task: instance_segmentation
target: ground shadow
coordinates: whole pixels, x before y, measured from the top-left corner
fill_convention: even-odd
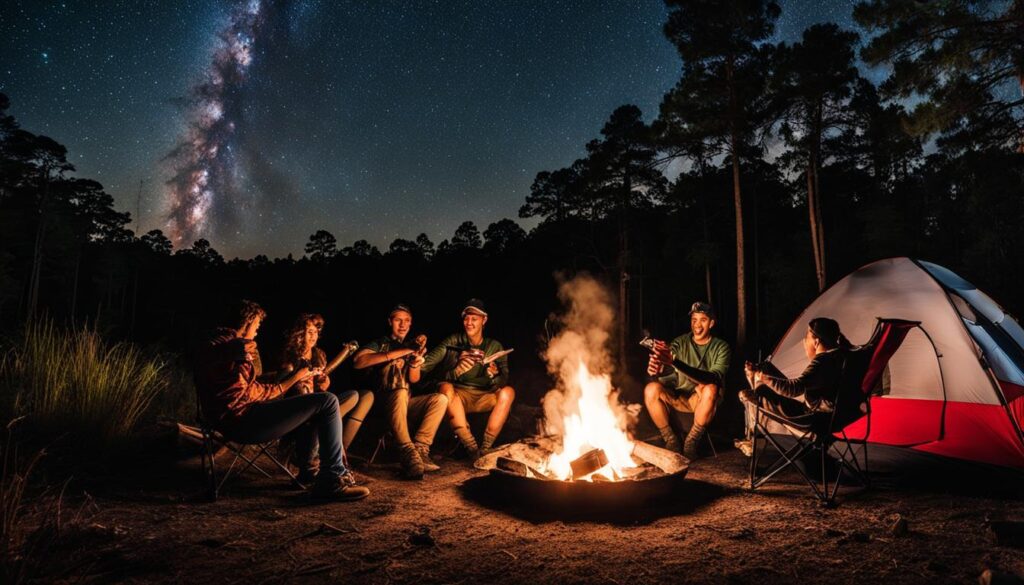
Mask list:
[[[646,487],[637,485],[645,482],[620,482],[624,485],[612,484],[581,486],[565,482],[551,482],[511,478],[496,473],[467,479],[458,489],[464,498],[482,506],[534,523],[558,521],[571,522],[600,522],[621,525],[636,525],[647,524],[662,518],[691,514],[727,494],[729,490],[717,484],[682,478],[664,478],[667,485]]]

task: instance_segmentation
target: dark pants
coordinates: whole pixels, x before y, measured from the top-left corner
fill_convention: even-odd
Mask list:
[[[313,450],[314,440],[318,438],[321,467],[318,481],[333,482],[346,472],[343,462],[342,427],[337,396],[328,392],[319,392],[257,403],[249,406],[243,415],[234,421],[225,429],[231,439],[247,443],[261,443],[277,439],[295,430],[297,456],[301,462],[309,460]]]
[[[805,430],[818,430],[823,422],[827,426],[830,414],[812,411],[804,402],[782,396],[763,386],[759,386],[755,391],[762,410],[786,419],[791,426]]]

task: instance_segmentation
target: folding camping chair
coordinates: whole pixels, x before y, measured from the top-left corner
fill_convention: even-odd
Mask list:
[[[215,429],[204,415],[199,401],[197,401],[197,417],[203,440],[202,465],[208,498],[212,501],[216,501],[222,488],[229,479],[240,475],[251,468],[268,478],[274,477],[259,465],[259,459],[264,458],[287,475],[295,486],[305,489],[296,476],[270,449],[278,443],[277,439],[261,443],[247,443],[238,441]],[[218,482],[216,466],[216,458],[222,447],[233,455],[229,466]],[[240,465],[240,460],[246,462],[236,470],[236,465]]]
[[[842,377],[836,389],[833,412],[812,413],[799,423],[778,414],[763,409],[759,398],[755,406],[754,429],[752,442],[753,448],[750,465],[750,488],[756,490],[789,466],[795,468],[811,488],[819,501],[826,506],[834,505],[835,496],[841,483],[844,471],[856,478],[865,487],[869,486],[867,444],[870,431],[871,395],[888,363],[913,328],[920,328],[920,322],[879,318],[872,336],[866,344],[848,351],[843,368]],[[798,464],[816,449],[820,452],[821,477],[820,482]],[[778,423],[796,440],[788,449],[768,431],[768,421]],[[781,457],[763,471],[758,468],[759,459],[770,444]],[[850,438],[845,430],[849,425],[866,416],[866,430],[863,437]],[[835,453],[837,462],[835,476],[830,485],[828,461],[830,452]],[[860,444],[863,454],[863,464],[858,459],[853,444]]]

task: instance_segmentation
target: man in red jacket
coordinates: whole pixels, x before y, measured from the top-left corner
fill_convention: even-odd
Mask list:
[[[312,429],[307,433],[300,432],[297,446],[300,458],[312,450],[312,430],[318,434],[321,466],[311,495],[315,498],[342,501],[358,500],[370,494],[368,488],[357,486],[353,475],[343,464],[342,422],[339,416],[338,401],[334,394],[323,392],[283,398],[284,393],[295,383],[321,373],[314,369],[300,368],[280,383],[270,384],[257,381],[258,369],[253,362],[257,354],[255,338],[266,313],[257,303],[242,300],[237,319],[231,327],[219,328],[199,349],[196,362],[195,381],[204,418],[229,439],[245,443],[261,443],[279,438],[309,422]]]

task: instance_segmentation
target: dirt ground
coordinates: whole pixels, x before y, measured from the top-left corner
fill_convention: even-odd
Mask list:
[[[312,505],[286,482],[245,475],[215,503],[199,501],[200,477],[196,461],[136,467],[125,477],[94,479],[82,488],[91,495],[86,509],[79,500],[64,505],[84,510],[73,534],[70,529],[52,545],[43,577],[45,581],[168,583],[654,583],[865,583],[976,583],[986,568],[1005,577],[1024,576],[1024,552],[1020,534],[998,537],[992,523],[1016,529],[1024,516],[1021,488],[1005,485],[953,490],[940,478],[842,492],[838,509],[821,509],[795,474],[753,493],[745,488],[748,458],[731,448],[694,463],[687,477],[666,501],[644,505],[608,503],[583,510],[564,504],[551,509],[512,495],[464,461],[442,460],[442,470],[419,482],[400,481],[392,463],[358,469],[373,494],[361,502]],[[898,518],[906,519],[907,533],[891,529]]]

